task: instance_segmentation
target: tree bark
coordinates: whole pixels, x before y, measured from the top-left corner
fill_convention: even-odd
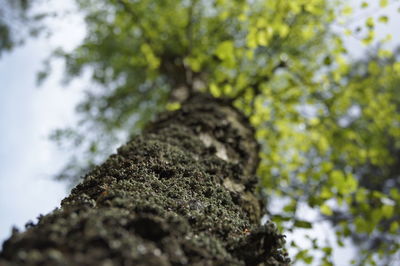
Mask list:
[[[163,114],[145,130],[143,134],[134,138],[107,159],[105,163],[92,170],[61,204],[60,208],[45,216],[40,217],[37,224],[28,226],[24,233],[15,230],[10,238],[4,242],[0,258],[0,265],[217,265],[287,265],[288,260],[282,249],[284,240],[271,222],[260,226],[261,206],[257,196],[255,172],[258,164],[258,145],[254,138],[254,132],[246,118],[226,101],[203,95],[195,95],[185,102],[180,110]]]

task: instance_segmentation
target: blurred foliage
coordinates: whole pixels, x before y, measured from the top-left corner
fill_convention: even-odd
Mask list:
[[[48,29],[43,23],[44,18],[56,15],[49,12],[36,12],[31,9],[34,7],[48,0],[0,0],[0,57],[4,52],[12,50],[13,48],[22,44],[27,37],[36,37]]]
[[[390,265],[399,255],[400,209],[400,95],[398,91],[400,84],[400,51],[386,48],[390,35],[378,39],[376,30],[377,24],[387,24],[390,18],[382,14],[375,16],[368,9],[375,4],[378,11],[397,1],[359,1],[356,7],[343,0],[236,0],[75,0],[86,19],[87,33],[83,43],[72,52],[56,51],[53,56],[65,59],[67,82],[81,76],[89,76],[92,82],[77,110],[81,121],[72,128],[54,131],[52,138],[69,149],[80,150],[62,172],[61,178],[72,180],[80,171],[100,162],[118,145],[141,130],[146,123],[162,110],[179,108],[179,103],[193,91],[206,91],[217,97],[231,97],[236,106],[246,113],[257,130],[257,137],[262,145],[261,164],[258,172],[268,199],[269,218],[276,222],[285,233],[300,229],[307,232],[310,245],[297,241],[290,242],[294,261],[322,265],[332,265],[334,244],[320,240],[313,230],[318,223],[329,221],[334,227],[337,245],[343,246],[346,240],[351,239],[360,253],[352,263],[359,265]],[[354,59],[345,46],[346,38],[353,38],[366,48],[367,54],[361,59]],[[311,220],[301,207],[305,205],[309,212],[317,213],[318,219]]]

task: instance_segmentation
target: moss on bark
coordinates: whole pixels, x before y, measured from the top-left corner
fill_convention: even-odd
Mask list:
[[[122,147],[103,164],[93,169],[62,203],[60,208],[40,218],[38,223],[28,228],[22,233],[16,232],[4,243],[0,258],[0,265],[22,264],[27,265],[236,265],[284,265],[289,262],[282,249],[283,236],[279,234],[273,224],[260,225],[260,204],[256,196],[256,183],[255,172],[258,162],[258,146],[254,138],[254,132],[244,116],[226,102],[202,95],[197,95],[187,101],[180,110],[162,115],[146,129],[144,135],[136,137]]]

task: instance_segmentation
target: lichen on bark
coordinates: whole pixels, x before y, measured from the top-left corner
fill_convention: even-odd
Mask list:
[[[288,260],[283,250],[283,236],[279,234],[273,224],[260,225],[260,203],[256,195],[256,182],[255,172],[258,162],[258,145],[254,138],[254,132],[246,118],[226,101],[202,95],[196,95],[187,101],[180,110],[163,114],[145,130],[141,136],[134,137],[130,142],[123,146],[103,164],[94,168],[62,203],[60,208],[39,219],[38,223],[28,228],[22,233],[16,232],[4,243],[0,258],[1,265],[158,265],[287,265]]]

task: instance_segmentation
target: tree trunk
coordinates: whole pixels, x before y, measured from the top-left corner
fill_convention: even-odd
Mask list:
[[[45,216],[40,217],[38,223],[27,227],[25,232],[20,233],[15,230],[10,238],[4,242],[0,258],[0,265],[211,265],[284,265],[289,262],[282,249],[283,236],[278,234],[273,224],[260,225],[260,204],[256,194],[256,182],[255,172],[258,162],[258,146],[254,138],[254,133],[246,118],[227,102],[203,95],[196,95],[185,102],[180,110],[163,114],[145,130],[142,136],[135,137],[127,144],[119,148],[117,154],[111,155],[105,163],[92,170],[61,204],[60,208]]]

